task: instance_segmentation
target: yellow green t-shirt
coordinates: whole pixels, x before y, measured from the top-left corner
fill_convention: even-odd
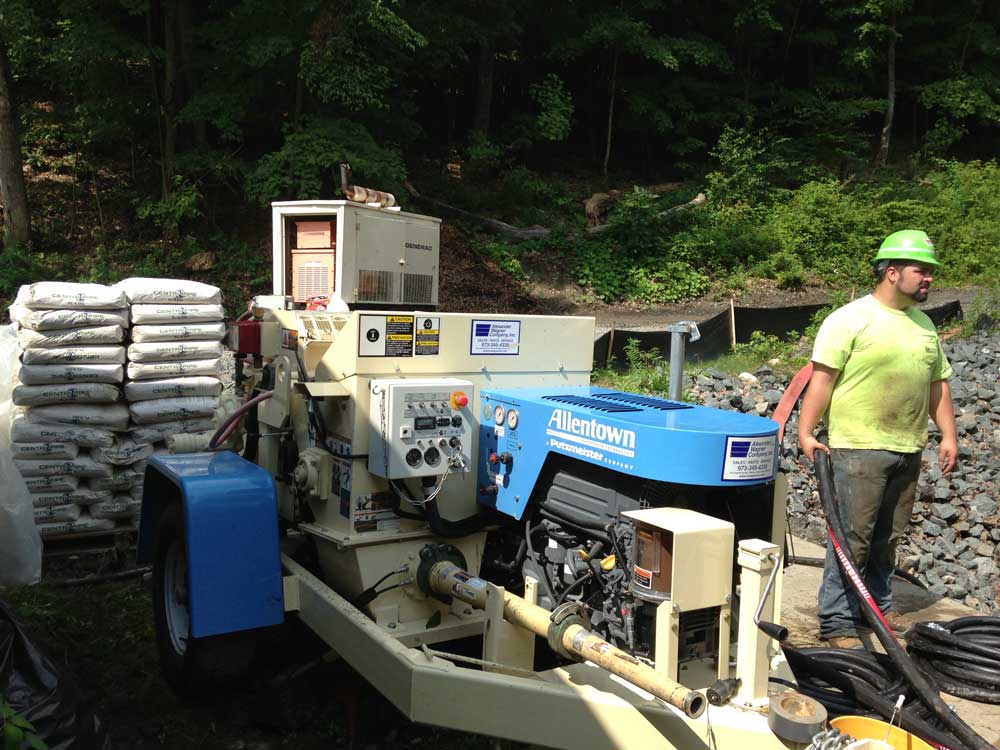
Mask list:
[[[953,372],[943,352],[934,325],[927,315],[912,306],[902,310],[891,309],[869,294],[835,311],[823,323],[817,335],[812,356],[812,361],[840,371],[825,418],[831,447],[889,450],[906,453],[921,451],[926,443],[931,382],[947,379]]]

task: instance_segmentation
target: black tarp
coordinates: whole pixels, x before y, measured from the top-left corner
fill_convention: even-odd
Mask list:
[[[753,332],[758,331],[784,338],[792,331],[802,332],[823,305],[805,305],[799,306],[765,308],[735,307],[734,312],[737,344],[749,342]],[[689,362],[709,360],[730,351],[730,311],[725,310],[710,318],[697,323],[701,338],[696,342],[687,342],[685,350],[685,359]],[[624,349],[629,339],[637,339],[640,351],[647,352],[656,347],[664,358],[669,358],[671,334],[665,330],[668,324],[664,324],[662,331],[632,331],[618,328],[613,336],[612,366],[622,369],[627,365]],[[924,311],[938,327],[947,321],[962,319],[962,309],[959,301],[953,301]],[[609,331],[597,338],[594,345],[594,362],[601,367],[608,361]]]
[[[0,694],[16,713],[33,725],[35,732],[46,744],[50,750],[107,750],[110,746],[109,738],[100,721],[88,707],[75,683],[65,672],[61,672],[39,646],[34,643],[16,618],[10,606],[0,599]]]

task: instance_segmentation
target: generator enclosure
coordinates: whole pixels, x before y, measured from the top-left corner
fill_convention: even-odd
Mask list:
[[[338,299],[349,306],[392,308],[401,305],[414,309],[433,309],[438,304],[438,278],[440,247],[440,219],[401,211],[397,208],[385,208],[339,200],[274,202],[272,208],[273,294],[289,296],[296,303],[305,303],[316,297]]]

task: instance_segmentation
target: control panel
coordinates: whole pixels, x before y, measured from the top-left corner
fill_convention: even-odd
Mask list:
[[[370,381],[370,430],[368,470],[371,474],[389,479],[400,479],[429,476],[472,470],[471,454],[472,430],[476,427],[473,410],[474,387],[470,381],[452,378],[432,379],[378,379]]]

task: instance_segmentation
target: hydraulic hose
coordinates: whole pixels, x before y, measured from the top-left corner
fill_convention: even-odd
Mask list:
[[[261,393],[245,402],[232,413],[218,428],[209,443],[208,450],[213,452],[220,443],[224,442],[232,433],[241,418],[252,408],[263,401],[272,397],[273,391],[269,390]]]
[[[918,623],[907,632],[907,644],[911,655],[921,670],[926,674],[945,692],[958,697],[983,703],[1000,704],[1000,617],[968,616],[946,623]]]
[[[801,565],[811,567],[824,567],[826,561],[822,558],[797,556],[791,555],[786,558],[789,565]],[[926,591],[927,587],[919,578],[908,571],[898,567],[895,567],[893,575],[914,585]]]
[[[879,608],[865,585],[857,568],[848,551],[839,540],[847,538],[837,505],[829,455],[823,450],[817,449],[814,455],[820,497],[827,522],[828,535],[835,554],[846,577],[851,583],[861,603],[860,609],[865,619],[906,681],[925,705],[960,742],[972,750],[992,750],[992,746],[948,707],[932,684],[909,657],[885,620]]]
[[[796,678],[795,689],[819,701],[834,715],[851,715],[862,714],[875,715],[889,721],[892,717],[897,696],[908,692],[906,683],[890,669],[894,666],[886,657],[865,651],[825,648],[799,648],[783,645],[783,651]],[[948,731],[934,725],[924,704],[911,700],[902,707],[900,726],[929,742],[955,750],[966,746]]]

